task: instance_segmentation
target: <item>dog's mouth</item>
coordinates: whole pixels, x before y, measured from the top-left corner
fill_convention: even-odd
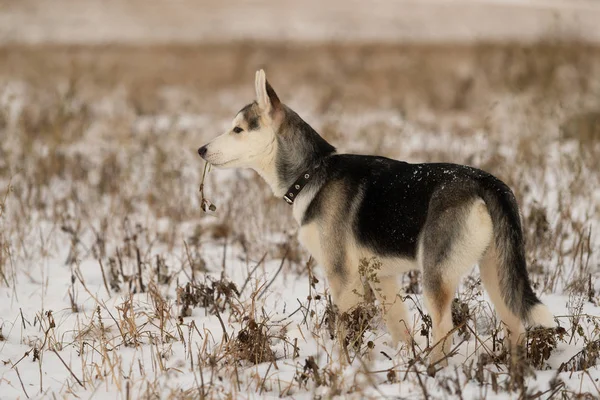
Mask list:
[[[212,162],[208,161],[212,166],[217,167],[224,167],[234,162],[239,160],[239,158],[237,158],[224,162],[219,163],[215,162]]]

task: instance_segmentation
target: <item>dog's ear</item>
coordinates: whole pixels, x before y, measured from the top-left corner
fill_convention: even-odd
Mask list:
[[[281,103],[276,93],[267,80],[265,72],[262,69],[256,72],[255,86],[256,92],[257,102],[261,110],[267,114],[272,116],[281,109]]]
[[[277,95],[272,87],[267,80],[265,80],[266,86],[266,90],[269,100],[271,104],[272,111],[275,110],[279,110],[281,106],[281,103]]]

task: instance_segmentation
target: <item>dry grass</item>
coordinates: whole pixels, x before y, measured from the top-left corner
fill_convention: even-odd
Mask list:
[[[529,46],[506,45],[450,46],[337,45],[291,46],[250,43],[224,46],[0,48],[0,284],[13,290],[29,278],[34,281],[44,260],[55,260],[65,247],[69,282],[66,307],[80,322],[72,340],[58,334],[61,322],[48,311],[22,317],[22,325],[40,331],[27,339],[33,361],[40,363],[69,346],[78,347],[81,360],[69,363],[69,385],[62,389],[64,394],[116,385],[121,393],[142,393],[141,397],[200,398],[236,397],[240,393],[295,395],[308,388],[322,395],[379,396],[376,382],[410,382],[421,396],[429,397],[428,375],[439,373],[439,389],[446,395],[460,396],[466,378],[493,392],[516,392],[523,398],[536,398],[525,386],[532,366],[543,369],[559,343],[585,342],[585,348],[560,368],[565,371],[588,371],[598,359],[598,317],[584,315],[583,303],[598,304],[599,237],[595,230],[600,220],[600,144],[592,116],[600,112],[600,50],[581,44],[550,42]],[[252,71],[263,66],[281,96],[339,148],[412,160],[466,162],[494,173],[513,187],[522,206],[531,275],[537,292],[571,294],[573,311],[561,320],[567,332],[533,333],[529,340],[529,362],[510,363],[497,353],[502,330],[482,296],[481,282],[470,277],[456,301],[453,315],[459,340],[478,343],[456,376],[426,367],[428,347],[407,349],[399,356],[374,348],[380,340],[374,310],[367,305],[340,318],[331,309],[327,291],[314,272],[312,263],[295,238],[294,224],[284,203],[273,198],[254,173],[210,173],[205,190],[217,207],[217,214],[202,214],[198,189],[202,167],[195,149],[217,134],[244,102],[252,99]],[[296,328],[291,326],[264,303],[282,277],[307,280],[310,295],[285,312],[304,316]],[[418,300],[419,287],[416,273],[403,280],[420,318],[415,333],[429,337],[429,322]],[[160,375],[192,370],[195,381],[185,389],[165,394]],[[99,299],[86,282],[84,266],[101,269],[102,293],[121,299],[114,307]],[[287,332],[293,328],[316,341],[325,354],[320,358],[305,353]],[[229,253],[248,266],[246,281],[234,283],[227,277]],[[129,349],[145,354],[137,381],[132,381],[126,366],[132,354],[114,349]],[[216,318],[222,328],[221,340],[191,319],[199,310],[205,318]],[[286,382],[272,377],[282,359],[297,363],[296,374]],[[377,351],[395,361],[384,371],[371,370]],[[566,397],[575,394],[557,379],[550,388]],[[273,259],[279,267],[266,278],[256,276]],[[338,359],[327,345],[342,332]],[[170,356],[184,354],[185,365],[168,367]],[[356,368],[355,375],[344,374],[343,367],[350,362]],[[232,392],[224,394],[222,381],[232,382]],[[17,373],[21,360],[9,360]]]

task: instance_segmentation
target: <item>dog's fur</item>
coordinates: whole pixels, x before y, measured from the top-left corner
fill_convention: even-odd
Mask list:
[[[293,205],[293,214],[300,226],[299,237],[301,242],[325,270],[333,298],[340,311],[347,311],[360,302],[363,286],[358,268],[361,259],[376,257],[382,262],[378,282],[369,282],[383,308],[384,319],[394,342],[411,340],[408,314],[399,294],[397,275],[416,268],[422,271],[425,302],[432,318],[434,347],[430,356],[433,362],[444,358],[452,345],[447,333],[452,330],[451,303],[460,279],[478,262],[482,281],[510,335],[510,346],[516,348],[524,332],[523,323],[551,327],[555,325],[553,316],[534,294],[527,273],[523,237],[518,207],[512,191],[500,180],[481,170],[457,164],[410,164],[382,157],[340,154],[292,110],[280,102],[262,70],[256,73],[256,101],[244,107],[235,117],[231,129],[199,149],[199,154],[213,166],[233,168],[243,167],[255,169],[271,187],[276,196],[283,196],[298,177],[310,170],[312,178],[297,196]]]

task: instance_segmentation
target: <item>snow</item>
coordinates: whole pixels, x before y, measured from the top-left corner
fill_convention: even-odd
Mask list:
[[[157,274],[149,267],[143,272],[146,293],[129,294],[123,282],[120,292],[105,288],[103,276],[93,250],[95,238],[91,229],[85,229],[81,236],[74,263],[64,262],[73,257],[70,236],[42,215],[32,215],[33,230],[26,237],[29,259],[16,258],[14,285],[0,288],[0,322],[4,339],[0,344],[0,379],[2,398],[38,398],[53,395],[105,398],[145,396],[154,393],[161,397],[177,396],[188,390],[199,390],[201,380],[211,397],[257,398],[287,396],[300,399],[331,395],[333,384],[317,387],[310,376],[304,384],[297,382],[307,359],[312,355],[326,377],[328,370],[337,375],[340,393],[349,398],[396,396],[419,398],[425,389],[431,398],[445,398],[460,390],[465,398],[510,398],[513,394],[504,391],[494,394],[487,377],[483,386],[465,373],[465,367],[492,346],[491,329],[498,324],[490,310],[489,302],[479,283],[468,301],[478,316],[473,326],[481,336],[476,340],[473,335],[458,347],[458,354],[450,360],[450,366],[429,377],[424,364],[411,365],[412,351],[404,346],[398,349],[389,346],[390,339],[379,317],[365,338],[374,342],[373,349],[363,348],[360,355],[349,365],[336,340],[331,339],[322,325],[328,290],[319,267],[313,269],[319,282],[311,289],[308,275],[303,268],[308,256],[303,252],[299,266],[284,261],[281,273],[276,274],[282,263],[272,252],[249,278],[258,258],[248,256],[238,241],[218,239],[202,239],[202,256],[214,280],[226,277],[240,288],[250,279],[235,305],[246,310],[242,313],[259,321],[267,317],[270,334],[285,334],[286,340],[273,339],[271,344],[278,361],[253,365],[247,361],[230,360],[212,371],[205,357],[228,357],[221,324],[218,317],[202,307],[192,308],[192,315],[177,321],[176,287],[190,280],[189,266],[185,265],[185,249],[178,243],[172,249],[162,244],[149,247],[143,259],[149,264],[158,256],[164,257],[172,278],[169,284],[156,284]],[[595,365],[586,371],[555,373],[558,367],[598,336],[598,317],[583,317],[580,331],[559,344],[546,364],[548,370],[539,370],[525,380],[529,392],[548,390],[550,380],[560,378],[571,391],[595,393],[600,372]],[[489,144],[483,135],[466,146],[456,145],[452,134],[420,132],[420,138],[402,142],[401,152],[405,155],[420,151],[424,145],[464,154],[481,152]],[[552,167],[571,144],[548,144],[549,165],[531,198],[545,192],[551,214],[556,214],[552,201],[569,181],[569,175]],[[600,310],[595,304],[560,293],[541,296],[563,325],[570,333],[573,314],[599,315]],[[385,121],[392,128],[403,126],[410,131],[416,130],[391,111],[379,111],[345,118],[341,127],[355,133],[377,121]],[[167,232],[172,225],[167,218],[154,218],[150,212],[141,208],[130,217],[130,225],[141,224],[147,232]],[[132,128],[141,133],[167,130],[173,123],[172,117],[158,115],[153,117],[140,116]],[[230,341],[236,338],[245,322],[228,307],[220,313]],[[248,178],[248,174],[213,171],[208,178],[226,186],[222,191],[212,191],[217,196],[224,196],[235,181]],[[421,295],[410,295],[409,305],[415,322],[418,346],[425,348],[426,340],[417,333],[422,323],[417,307],[423,309]],[[148,285],[153,285],[165,300],[170,315],[163,330],[159,328],[156,300]],[[181,116],[178,123],[185,128],[208,125],[211,119],[204,115]],[[286,240],[287,234],[275,231],[259,240],[272,247]],[[484,368],[485,377],[497,372],[500,383],[505,380],[506,366],[490,364]],[[193,233],[195,222],[189,221],[176,228],[178,237],[187,238]],[[192,175],[191,184],[199,178],[196,161],[181,172]],[[67,182],[58,181],[49,187],[59,193],[69,193]],[[136,274],[136,260],[127,259],[124,274]],[[85,138],[71,146],[85,152],[85,142],[101,139]],[[586,212],[584,203],[574,205],[574,214],[584,216]],[[386,373],[395,368],[398,382],[389,384]],[[121,332],[132,326],[138,336],[128,336],[129,345]],[[98,209],[90,224],[97,227],[104,210]],[[120,240],[112,238],[107,253],[114,251]],[[78,311],[71,311],[69,292],[73,295]],[[581,301],[582,309],[568,308],[571,301]],[[358,139],[350,145],[356,150],[365,145]],[[299,357],[294,357],[292,343],[297,343]],[[38,360],[33,361],[33,351],[41,348]],[[213,201],[222,205],[226,197],[216,197]],[[46,332],[52,318],[57,326]],[[145,231],[141,230],[138,240],[145,241]],[[202,282],[207,276],[201,273],[195,280]],[[138,182],[147,180],[140,170]],[[424,386],[415,379],[417,369]],[[260,208],[256,212],[265,213],[268,209]],[[595,252],[592,264],[599,261]],[[133,191],[144,192],[143,186]],[[104,256],[104,269],[109,269]]]

